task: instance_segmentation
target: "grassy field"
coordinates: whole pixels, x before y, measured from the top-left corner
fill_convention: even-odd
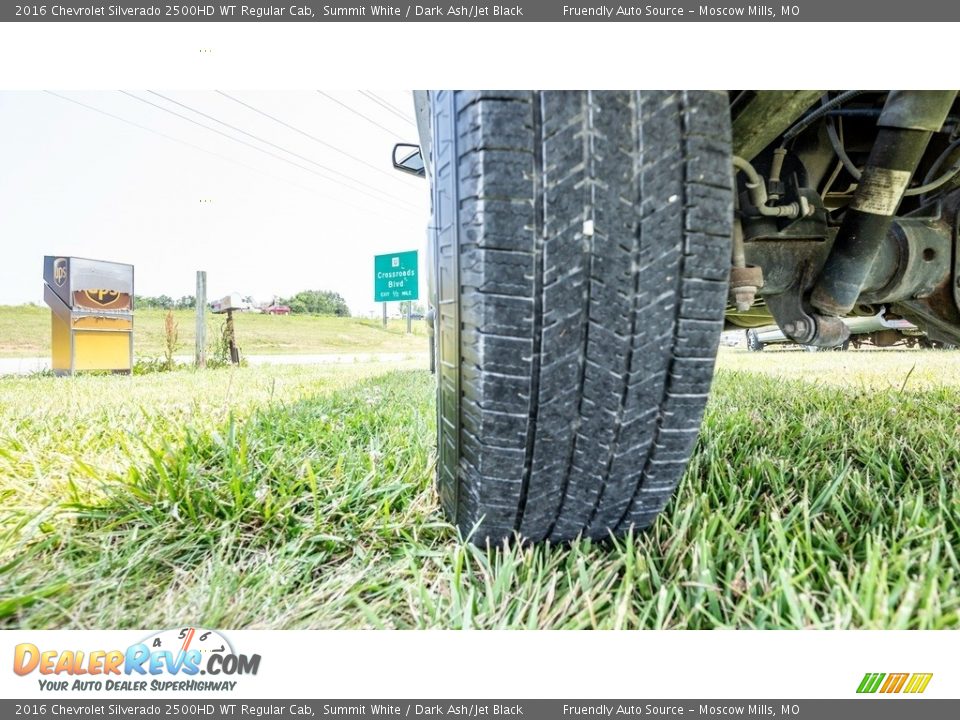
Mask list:
[[[960,628],[960,432],[960,352],[767,353],[756,355],[725,349],[698,449],[675,499],[652,530],[618,542],[484,551],[462,543],[438,513],[432,488],[433,382],[418,364],[250,368],[126,377],[0,379],[0,623],[4,627],[134,628],[175,626],[186,621],[223,628],[447,627],[452,628]]]
[[[300,316],[273,316],[256,313],[236,313],[235,318],[237,341],[242,353],[251,355],[262,354],[392,353],[425,351],[426,330],[423,321],[413,321],[413,335],[405,335],[406,323],[401,320],[390,320],[386,329],[379,320],[347,318]],[[44,357],[50,355],[50,310],[44,306],[0,306],[0,357]],[[140,358],[160,358],[164,351],[164,310],[137,310],[135,314],[135,354]],[[192,355],[195,341],[195,314],[191,311],[174,311],[179,339],[177,354]],[[223,322],[223,316],[207,314],[207,337],[210,344],[218,336]]]

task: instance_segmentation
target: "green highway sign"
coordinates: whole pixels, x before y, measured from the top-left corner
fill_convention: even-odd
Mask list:
[[[402,252],[374,256],[374,302],[414,301],[418,299],[418,251],[406,251]]]

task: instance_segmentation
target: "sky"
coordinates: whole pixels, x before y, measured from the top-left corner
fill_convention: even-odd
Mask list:
[[[420,250],[421,301],[425,294],[424,253],[430,202],[426,180],[394,171],[389,160],[394,142],[417,142],[411,93],[395,91],[181,91],[149,90],[77,92],[0,92],[0,304],[42,303],[42,260],[47,253],[133,263],[137,295],[194,295],[197,270],[206,270],[210,300],[235,292],[265,301],[307,289],[339,291],[355,315],[381,312],[373,298],[373,255],[408,250]]]

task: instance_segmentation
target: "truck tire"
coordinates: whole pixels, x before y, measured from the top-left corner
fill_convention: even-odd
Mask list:
[[[749,329],[745,330],[747,350],[751,352],[762,352],[765,346],[759,339],[757,330],[753,329]]]
[[[465,536],[481,546],[516,538],[523,542],[607,537],[650,525],[671,497],[694,446],[712,377],[727,298],[733,208],[729,109],[723,92],[437,92],[430,95],[438,376],[438,490],[444,510]]]

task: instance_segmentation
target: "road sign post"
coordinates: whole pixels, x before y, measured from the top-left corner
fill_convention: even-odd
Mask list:
[[[417,250],[374,256],[374,301],[383,303],[383,325],[387,326],[387,302],[407,302],[407,332],[411,332],[411,317],[412,301],[418,300],[419,279]]]

